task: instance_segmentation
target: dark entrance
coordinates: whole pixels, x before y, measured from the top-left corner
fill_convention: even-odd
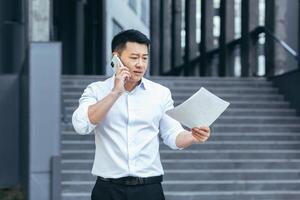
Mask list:
[[[53,0],[53,16],[52,39],[54,40],[61,41],[63,45],[63,67],[62,74],[103,74],[105,69],[105,28],[106,24],[105,17],[105,1],[93,0],[71,0],[69,1]]]

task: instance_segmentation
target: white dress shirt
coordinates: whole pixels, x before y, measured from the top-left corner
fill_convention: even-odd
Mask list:
[[[176,138],[178,134],[184,130],[181,124],[164,113],[174,107],[170,90],[163,86],[143,78],[140,84],[131,92],[124,92],[117,100],[100,123],[96,125],[92,124],[88,117],[88,107],[102,99],[110,93],[114,85],[114,75],[105,81],[94,82],[87,87],[79,100],[79,106],[73,114],[72,119],[73,126],[77,133],[84,135],[94,132],[95,136],[95,143],[96,147],[92,174],[106,178],[118,178],[128,176],[146,177],[162,175],[164,172],[161,164],[159,152],[159,134],[164,143],[173,149],[179,149],[176,145]]]

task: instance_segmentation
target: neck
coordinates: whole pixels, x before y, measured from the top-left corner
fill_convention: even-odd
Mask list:
[[[133,89],[134,91],[134,89],[141,81],[141,80],[138,82],[131,82],[127,81],[124,86],[127,91],[131,92]]]

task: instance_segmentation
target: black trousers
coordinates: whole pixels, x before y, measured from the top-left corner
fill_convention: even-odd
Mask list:
[[[101,180],[98,178],[93,189],[91,196],[91,200],[165,200],[161,183],[148,184],[142,185],[125,185],[108,182]]]

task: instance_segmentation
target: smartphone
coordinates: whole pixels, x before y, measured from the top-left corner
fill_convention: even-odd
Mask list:
[[[117,55],[115,55],[112,57],[111,64],[112,67],[114,71],[115,73],[118,67],[123,67],[124,65],[123,64]]]

